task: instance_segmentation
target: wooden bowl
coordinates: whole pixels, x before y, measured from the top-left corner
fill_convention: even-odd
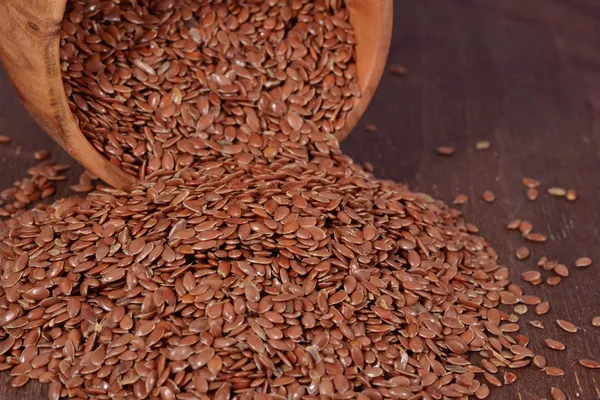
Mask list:
[[[61,24],[66,6],[66,0],[0,0],[0,58],[25,107],[43,129],[63,148],[92,173],[114,187],[127,190],[137,179],[109,162],[90,144],[79,128],[71,111],[63,88],[59,56]],[[391,40],[392,22],[392,0],[346,0],[350,13],[350,21],[356,31],[357,41],[357,67],[359,83],[363,91],[362,97],[347,117],[346,126],[337,136],[342,141],[356,125],[368,106],[383,73]]]

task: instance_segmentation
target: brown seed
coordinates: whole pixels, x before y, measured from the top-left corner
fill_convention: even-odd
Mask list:
[[[567,200],[568,201],[572,202],[576,201],[578,197],[577,192],[573,189],[568,189],[565,196]]]
[[[530,241],[537,242],[543,242],[547,241],[547,236],[540,233],[528,233],[522,235],[524,238]]]
[[[526,195],[527,199],[531,201],[535,201],[538,197],[539,194],[537,189],[531,188],[530,188],[526,190]]]
[[[521,233],[524,234],[529,234],[531,231],[533,227],[531,223],[527,221],[523,220],[524,221],[521,221],[518,228]]]
[[[509,385],[515,382],[517,379],[516,375],[514,373],[507,371],[503,373],[505,374],[504,375],[503,377],[504,383],[505,385]]]
[[[527,282],[534,282],[541,278],[541,274],[539,271],[535,271],[534,270],[530,271],[527,271],[521,274],[522,279]]]
[[[373,124],[369,124],[365,125],[365,131],[371,133],[377,132],[378,130],[377,126]]]
[[[7,136],[4,135],[0,135],[0,144],[5,144],[10,143],[11,139]]]
[[[455,152],[455,148],[450,146],[441,146],[437,147],[437,153],[440,155],[446,156],[450,156],[454,154]]]
[[[565,349],[565,345],[562,343],[558,341],[551,339],[545,339],[545,342],[548,347],[554,350],[558,350],[561,351]]]
[[[546,367],[545,369],[545,373],[550,376],[556,377],[565,375],[564,374],[564,371],[561,369],[557,367]]]
[[[571,333],[575,333],[579,330],[578,329],[575,325],[568,321],[559,319],[560,320],[556,320],[556,321],[560,328],[567,332]]]
[[[541,369],[543,369],[546,367],[547,363],[546,358],[542,355],[538,355],[535,355],[533,359],[533,364],[537,367]]]
[[[533,189],[534,189],[540,186],[540,182],[537,180],[533,178],[527,177],[523,177],[522,180],[523,185],[528,188]]]
[[[515,252],[517,259],[522,260],[528,258],[530,254],[530,250],[526,247],[523,246],[516,249],[516,252]]]
[[[482,195],[482,199],[487,202],[493,202],[495,199],[495,194],[492,192],[488,190],[485,190]]]
[[[511,230],[515,230],[518,229],[521,223],[521,220],[519,219],[514,219],[510,221],[509,222],[507,225],[507,229]]]
[[[550,307],[549,302],[545,301],[538,304],[535,309],[536,314],[541,315],[545,314],[549,311]]]
[[[592,263],[592,259],[588,257],[579,257],[575,262],[575,266],[579,268],[583,267],[587,267],[591,265]]]
[[[528,322],[533,326],[540,329],[544,329],[545,326],[544,325],[542,321],[536,320],[532,320]]]
[[[562,277],[568,277],[569,275],[569,271],[565,264],[557,264],[555,268],[553,270],[556,274]]]
[[[596,316],[592,318],[592,326],[596,327],[600,327],[600,316]]]
[[[489,373],[485,372],[484,375],[485,378],[488,382],[490,384],[497,387],[501,387],[502,386],[502,382],[495,376]]]
[[[49,158],[50,156],[50,152],[47,150],[39,150],[41,151],[36,151],[34,154],[34,158],[39,161],[45,160]]]
[[[581,365],[587,368],[594,369],[600,369],[600,362],[594,360],[586,359],[580,359],[579,362]]]
[[[467,203],[468,201],[468,196],[463,194],[459,194],[458,197],[457,195],[453,201],[453,204],[457,205],[461,205]]]
[[[567,397],[562,390],[557,387],[551,387],[551,395],[553,400],[567,400]]]
[[[561,282],[562,278],[558,276],[553,276],[555,277],[551,277],[547,278],[547,283],[552,286],[554,286]]]
[[[389,67],[388,71],[393,75],[399,76],[403,76],[406,75],[407,71],[405,67],[401,65],[393,65]]]

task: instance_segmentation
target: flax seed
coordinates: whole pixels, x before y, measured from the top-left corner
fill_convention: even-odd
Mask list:
[[[406,75],[407,71],[405,67],[401,65],[392,65],[388,70],[390,74],[398,76],[402,76]]]
[[[539,194],[537,189],[534,188],[530,188],[526,190],[526,195],[527,199],[531,201],[535,201],[538,197]]]
[[[483,200],[490,203],[495,201],[495,194],[492,192],[488,190],[487,190],[483,192],[482,197]]]
[[[450,156],[454,154],[455,152],[455,148],[450,146],[438,146],[436,152],[440,155],[446,156]]]
[[[547,363],[546,359],[543,355],[539,355],[539,354],[534,356],[533,361],[534,365],[539,368],[542,369],[546,368]]]
[[[546,367],[545,369],[545,373],[550,376],[557,377],[562,376],[564,375],[564,371],[561,369],[557,367]]]
[[[560,328],[567,332],[571,333],[575,333],[579,330],[578,329],[575,325],[570,322],[565,320],[559,319],[560,320],[556,320],[556,322]]]
[[[476,149],[479,150],[485,150],[490,148],[491,146],[491,145],[489,141],[481,140],[483,141],[477,141],[475,145]]]
[[[552,387],[551,390],[551,395],[553,400],[567,400],[567,397],[562,390],[557,387]]]
[[[453,201],[453,204],[458,205],[466,204],[468,201],[468,196],[463,194],[459,194],[458,197],[457,195]]]
[[[561,351],[565,349],[565,345],[562,343],[558,341],[551,339],[545,339],[545,344],[550,348],[554,350],[557,350]]]
[[[592,263],[592,259],[589,257],[579,257],[575,262],[575,266],[579,268],[586,267],[590,266]]]
[[[586,359],[580,359],[579,362],[581,365],[587,368],[592,369],[600,369],[600,362],[594,360]]]
[[[535,189],[540,186],[540,182],[537,180],[533,178],[527,177],[523,177],[522,180],[523,185],[528,188],[531,189]]]
[[[535,310],[536,314],[541,315],[545,314],[549,311],[550,307],[549,303],[546,301],[544,301],[536,306]]]
[[[520,247],[518,248],[517,248],[515,253],[518,260],[523,260],[529,257],[530,253],[530,250],[526,247]]]

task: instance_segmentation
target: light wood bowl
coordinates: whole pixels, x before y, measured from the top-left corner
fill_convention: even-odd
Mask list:
[[[59,56],[61,24],[66,6],[66,0],[0,0],[0,59],[20,98],[28,111],[42,128],[63,148],[88,170],[115,188],[128,190],[137,179],[109,162],[91,145],[79,128],[71,111],[63,88]],[[355,30],[357,38],[357,67],[359,83],[362,89],[362,97],[347,117],[346,126],[337,136],[342,141],[356,125],[367,107],[383,74],[391,40],[393,0],[346,0],[350,13],[350,21]]]

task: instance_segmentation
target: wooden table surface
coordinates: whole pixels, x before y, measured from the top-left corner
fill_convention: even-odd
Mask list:
[[[493,399],[550,399],[550,387],[558,386],[572,399],[600,399],[600,370],[585,369],[576,362],[581,358],[600,359],[600,328],[591,327],[591,318],[600,314],[600,10],[599,0],[398,0],[395,4],[395,28],[389,64],[403,64],[409,72],[403,79],[387,73],[362,123],[378,125],[378,133],[369,133],[358,127],[344,144],[343,148],[359,162],[372,162],[377,176],[407,182],[416,189],[449,201],[462,192],[470,197],[470,202],[462,207],[468,220],[479,226],[483,235],[491,241],[510,270],[512,279],[527,291],[551,302],[551,312],[539,318],[532,311],[521,317],[521,333],[528,336],[533,350],[546,356],[550,365],[564,368],[565,377],[551,377],[532,366],[517,371],[517,383],[492,391]],[[52,148],[56,160],[72,165],[71,176],[74,184],[81,169],[51,142],[24,111],[6,78],[0,70],[0,133],[14,138],[10,146],[0,146],[0,189],[23,176],[26,168],[35,164],[31,153],[42,148]],[[536,268],[536,261],[544,255],[570,266],[570,276],[554,287],[544,284],[534,287],[520,280],[522,271]],[[513,252],[525,243],[517,233],[506,230],[504,226],[512,217],[531,220],[535,230],[549,234],[548,243],[528,245],[533,255],[526,261],[517,261]],[[536,177],[546,187],[557,186],[577,189],[580,198],[574,203],[542,193],[534,203],[525,199],[522,176]],[[45,399],[45,390],[40,384],[30,383],[23,389],[10,389],[8,373],[0,374],[0,400]],[[555,319],[567,319],[581,328],[577,334],[564,333],[555,323]],[[547,349],[542,341],[549,337],[563,341],[567,347],[563,353]],[[590,268],[573,268],[573,260],[585,254],[597,260]],[[441,145],[455,146],[457,152],[451,157],[438,156],[434,150]],[[496,200],[492,205],[481,201],[481,194],[486,188],[496,193]],[[524,322],[540,318],[547,325],[543,331]],[[490,150],[475,150],[475,143],[481,140],[491,141]],[[69,192],[65,183],[58,194]]]

